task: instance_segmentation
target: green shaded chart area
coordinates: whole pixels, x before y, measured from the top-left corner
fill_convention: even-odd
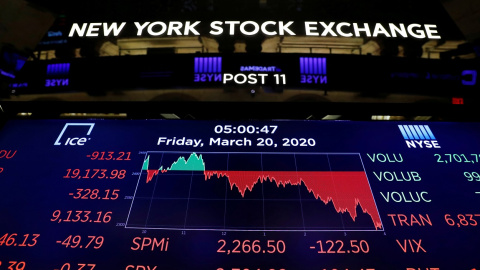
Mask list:
[[[164,170],[163,165],[158,169],[152,169],[154,170],[149,169],[150,155],[144,161],[142,168],[143,171],[147,171],[147,183],[151,181],[156,174],[157,176],[159,172],[176,171],[205,171],[205,164],[202,158],[202,154],[198,155],[196,153],[192,153],[186,160],[183,156],[179,157],[177,161],[173,162],[171,166],[165,169]]]

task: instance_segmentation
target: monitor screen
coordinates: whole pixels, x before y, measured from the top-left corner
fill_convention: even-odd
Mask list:
[[[92,120],[84,119],[20,120],[6,121],[0,133],[0,269],[50,269],[54,270],[107,269],[143,270],[178,269],[246,270],[317,269],[321,270],[444,269],[479,269],[480,212],[478,205],[480,198],[480,124],[471,122],[337,121],[302,121],[286,120],[262,121],[138,120]]]

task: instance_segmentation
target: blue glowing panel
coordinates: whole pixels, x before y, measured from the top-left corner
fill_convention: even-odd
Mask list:
[[[201,58],[195,58],[194,61],[195,62],[194,65],[194,71],[195,73],[199,73],[199,69]]]
[[[222,61],[221,57],[195,57],[194,62],[194,71],[196,74],[201,73],[221,73],[222,71]]]
[[[56,64],[51,64],[47,65],[47,75],[50,76],[66,76],[69,74],[70,68],[70,63],[58,63]]]
[[[326,75],[326,58],[322,57],[318,58],[319,57],[300,57],[300,74],[305,75]]]

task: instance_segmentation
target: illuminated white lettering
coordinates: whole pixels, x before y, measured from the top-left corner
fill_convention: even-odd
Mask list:
[[[86,36],[93,37],[99,36],[97,35],[99,34],[95,32],[98,31],[99,31],[102,24],[103,23],[90,23],[90,24],[87,31]]]
[[[223,29],[224,28],[220,27],[223,23],[219,21],[215,21],[211,23],[210,26],[212,29],[209,33],[213,35],[219,35],[223,33]]]
[[[81,37],[85,35],[84,34],[87,28],[88,24],[89,23],[83,23],[81,29],[77,23],[74,23],[69,33],[69,37],[72,37],[76,32],[77,34],[77,35]]]
[[[233,80],[234,77],[233,74],[232,74],[227,73],[223,74],[223,83],[225,84],[230,81]]]
[[[228,26],[228,35],[235,35],[237,24],[241,33],[241,34],[249,36],[255,35],[261,33],[268,36],[277,35],[296,35],[289,27],[295,22],[291,21],[286,23],[282,21],[277,22],[273,21],[266,21],[260,24],[254,21],[247,21],[243,22],[237,21],[227,21],[223,22],[219,21],[214,21],[210,23],[211,30],[208,32],[213,35],[218,35],[223,34],[224,30],[224,23],[226,28]],[[273,26],[278,26],[278,31],[274,31]]]
[[[288,27],[290,27],[293,23],[293,21],[291,21],[284,25],[284,23],[285,22],[281,21],[279,23],[279,31],[280,35],[285,35],[285,31],[286,32],[290,35],[295,35],[295,33],[291,31]]]
[[[183,25],[181,22],[175,21],[170,21],[169,24],[168,28],[167,35],[172,35],[173,31],[174,31],[176,35],[182,35],[180,31]]]
[[[376,37],[380,34],[382,34],[386,36],[387,37],[391,37],[391,36],[383,26],[379,23],[378,22],[375,26],[372,37]]]
[[[412,36],[419,39],[425,38],[425,36],[426,36],[424,31],[417,28],[421,28],[421,25],[417,24],[412,24],[407,27],[407,29],[408,33]],[[414,29],[415,28],[417,29]]]
[[[247,75],[247,74],[240,73],[236,74],[225,73],[224,75],[223,73],[223,83],[226,84],[232,81],[237,84],[257,84],[260,79],[260,84],[265,84],[266,78],[269,74],[258,74],[252,73]]]
[[[240,26],[240,32],[245,35],[253,35],[257,34],[260,28],[260,27],[256,22],[252,21],[244,21]],[[249,32],[249,31],[246,30],[247,25],[251,25],[253,26],[253,30]]]
[[[350,23],[342,22],[338,24],[337,25],[336,29],[340,36],[346,37],[350,37],[354,35],[351,33],[345,33],[342,31],[342,27],[349,27],[351,24]]]
[[[337,36],[337,35],[332,29],[335,24],[335,22],[332,22],[327,25],[323,22],[320,22],[320,23],[325,29],[321,35],[322,36],[327,36],[329,34],[332,36]]]
[[[247,79],[247,76],[244,74],[236,74],[234,77],[234,82],[238,84],[242,84],[246,83]]]
[[[236,24],[240,24],[240,22],[238,21],[226,21],[225,24],[230,25],[230,28],[229,35],[234,35],[235,33],[235,26]]]
[[[265,84],[265,78],[269,75],[265,74],[257,74],[258,77],[259,75],[261,82],[261,84]]]
[[[264,34],[269,35],[277,35],[277,32],[275,31],[271,32],[266,29],[267,27],[267,25],[276,25],[276,22],[272,21],[266,21],[268,22],[264,22],[261,26],[261,30]]]
[[[309,36],[318,36],[319,34],[320,33],[316,32],[317,30],[317,22],[305,22],[305,27],[306,35]]]
[[[135,22],[134,23],[137,28],[137,36],[141,36],[144,28],[149,24],[150,24],[150,22],[146,22],[142,25],[139,24],[141,23]]]
[[[121,32],[123,28],[126,24],[126,22],[122,22],[120,26],[117,26],[117,23],[112,23],[109,27],[109,24],[107,23],[103,23],[104,36],[108,36],[113,30],[113,35],[116,36],[118,36],[120,32]]]
[[[404,24],[399,24],[399,27],[398,27],[392,23],[389,23],[389,26],[392,38],[393,37],[397,37],[397,33],[401,35],[402,37],[407,38],[408,36],[407,32],[405,28]]]
[[[159,22],[154,22],[149,25],[147,31],[151,36],[157,36],[161,35],[165,33],[167,29],[167,25],[163,22],[157,21]],[[161,27],[160,31],[154,32],[153,28],[157,25]]]
[[[355,36],[360,37],[360,32],[365,32],[365,35],[368,37],[372,36],[371,35],[369,27],[370,26],[366,23],[364,23],[364,28],[360,28],[357,23],[353,23],[354,33],[355,31]]]
[[[441,36],[437,35],[433,35],[436,34],[438,34],[438,31],[436,29],[437,26],[436,25],[426,24],[425,26],[425,30],[428,38],[433,39],[441,39]]]
[[[326,22],[304,21],[305,36],[359,37],[363,36],[368,37],[375,37],[382,36],[390,38],[402,37],[405,38],[411,37],[419,39],[442,39],[435,24],[401,24],[389,23],[388,25],[380,23],[370,24],[366,23],[332,22]],[[262,22],[250,21],[214,21],[210,23],[210,29],[209,34],[214,35],[220,35],[227,31],[230,36],[239,34],[250,36],[261,34],[268,36],[280,35],[281,36],[288,35],[292,36],[297,35],[290,29],[293,25],[295,21],[266,21]],[[170,36],[174,35],[178,36],[185,35],[200,35],[196,28],[202,21],[169,21],[167,22],[157,21],[155,22],[134,22],[137,32],[137,36],[142,36],[145,32],[145,28],[148,35],[153,36],[165,35]],[[101,22],[96,23],[82,23],[84,24],[73,23],[68,35],[69,37],[78,36],[95,37],[102,36],[118,36],[125,27],[126,22],[115,22],[111,23]],[[53,32],[49,31],[48,36],[62,36],[61,32]]]
[[[194,22],[196,23],[190,24],[190,21],[187,21],[185,25],[184,35],[189,35],[190,32],[194,34],[195,35],[200,35],[200,33],[194,28],[201,22],[199,21]]]

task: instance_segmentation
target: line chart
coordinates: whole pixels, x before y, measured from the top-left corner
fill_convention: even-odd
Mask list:
[[[359,153],[274,153],[252,152],[176,152],[149,151],[145,155],[134,196],[126,223],[126,228],[137,228],[183,230],[212,230],[269,231],[375,231],[383,230],[383,226]]]

